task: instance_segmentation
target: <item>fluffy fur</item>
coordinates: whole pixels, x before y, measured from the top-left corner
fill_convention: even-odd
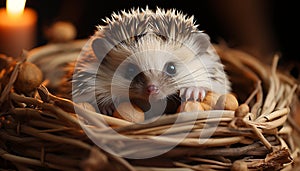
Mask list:
[[[128,97],[131,99],[137,99],[143,102],[149,98],[145,90],[149,84],[159,87],[159,93],[155,94],[155,100],[159,100],[172,97],[180,91],[190,87],[200,87],[206,91],[214,91],[222,94],[230,91],[230,84],[217,55],[210,44],[208,35],[199,30],[195,24],[193,17],[189,17],[174,9],[166,10],[158,8],[154,11],[147,9],[133,9],[128,12],[122,11],[118,13],[113,13],[111,18],[106,18],[104,21],[107,25],[97,27],[95,34],[90,38],[79,57],[74,71],[73,82],[73,97],[78,101],[86,101],[97,104],[104,113],[111,113],[113,103],[118,103]],[[138,72],[130,80],[126,74],[131,64]],[[176,68],[176,74],[168,74],[165,67],[171,62]]]

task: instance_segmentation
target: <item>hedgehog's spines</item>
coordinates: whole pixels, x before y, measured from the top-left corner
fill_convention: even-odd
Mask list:
[[[121,42],[126,42],[130,44],[130,40],[136,40],[132,37],[138,37],[147,33],[153,33],[159,36],[163,36],[166,40],[179,41],[183,42],[187,38],[188,38],[190,33],[197,31],[198,25],[195,25],[194,16],[189,17],[181,11],[174,9],[165,10],[165,9],[157,7],[155,12],[151,10],[146,5],[146,8],[133,8],[127,11],[123,10],[117,13],[116,12],[112,13],[111,18],[106,17],[106,18],[101,20],[106,23],[107,27],[97,27],[98,31],[103,31],[105,35],[109,42],[117,44]]]

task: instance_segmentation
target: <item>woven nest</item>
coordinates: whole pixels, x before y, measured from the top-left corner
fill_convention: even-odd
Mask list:
[[[141,124],[103,115],[87,109],[72,102],[64,92],[63,80],[67,74],[64,70],[68,62],[76,60],[79,53],[86,40],[78,40],[70,43],[60,44],[53,44],[34,49],[28,53],[28,57],[17,60],[2,56],[1,60],[7,62],[6,66],[1,66],[0,79],[0,89],[1,93],[0,104],[1,108],[0,131],[0,167],[5,169],[30,170],[83,170],[87,171],[92,170],[106,171],[113,170],[128,171],[141,170],[253,170],[289,170],[296,169],[299,154],[298,135],[298,126],[295,122],[295,114],[299,96],[297,96],[298,84],[293,78],[286,74],[276,71],[278,57],[274,57],[274,63],[270,66],[264,65],[250,55],[238,50],[219,45],[214,45],[219,54],[232,83],[233,91],[237,96],[240,106],[237,110],[214,110],[184,113],[162,116],[153,122]],[[36,64],[44,72],[44,82],[31,93],[18,93],[14,86],[20,67],[26,60]],[[156,154],[170,144],[175,146],[157,156],[138,159],[122,157],[129,155],[133,156],[141,154]],[[113,151],[104,150],[88,137],[98,137],[99,142]],[[85,116],[89,124],[84,124],[79,120],[79,116]],[[153,146],[146,146],[138,140],[147,140]],[[187,135],[179,142],[178,136],[183,134]],[[243,110],[245,105],[249,107],[249,111]],[[113,128],[115,134],[108,128]],[[167,136],[161,137],[162,133]],[[170,127],[174,128],[169,132]]]

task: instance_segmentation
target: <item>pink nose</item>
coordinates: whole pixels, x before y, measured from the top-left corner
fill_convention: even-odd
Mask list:
[[[148,85],[147,90],[149,95],[150,93],[150,95],[153,94],[158,94],[159,92],[159,88],[155,85]]]

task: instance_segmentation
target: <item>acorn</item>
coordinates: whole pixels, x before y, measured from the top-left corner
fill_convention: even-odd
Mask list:
[[[140,108],[136,105],[129,102],[123,102],[118,105],[116,109],[113,113],[113,117],[114,117],[118,118],[123,119],[130,122],[137,123],[143,122],[145,119],[145,115],[142,109]]]
[[[201,102],[200,103],[202,107],[205,111],[208,110],[212,110],[213,108],[213,107],[205,103]]]
[[[20,92],[23,93],[29,93],[36,89],[42,82],[43,80],[43,74],[39,67],[36,65],[30,62],[24,62],[24,63],[20,65],[20,67],[17,78],[14,84],[14,86],[15,90]]]
[[[199,101],[187,101],[183,102],[177,109],[178,114],[180,112],[191,112],[200,111],[204,111],[204,109]]]
[[[214,109],[219,110],[230,110],[235,111],[239,106],[238,100],[237,99],[233,94],[229,93],[228,94],[224,94],[219,97],[214,108]]]
[[[74,27],[73,23],[66,21],[57,21],[48,28],[45,31],[45,35],[50,42],[57,43],[67,42],[75,39],[77,35],[77,31],[75,25]]]
[[[243,104],[240,105],[235,111],[235,116],[238,117],[243,117],[247,115],[249,113],[250,109],[248,105],[248,104],[243,103]]]
[[[233,162],[232,166],[230,170],[233,171],[248,171],[248,167],[246,162],[245,161],[237,160],[238,161]]]
[[[202,102],[203,103],[208,105],[212,107],[210,108],[214,108],[214,106],[215,106],[220,95],[214,92],[208,91],[205,97]]]

